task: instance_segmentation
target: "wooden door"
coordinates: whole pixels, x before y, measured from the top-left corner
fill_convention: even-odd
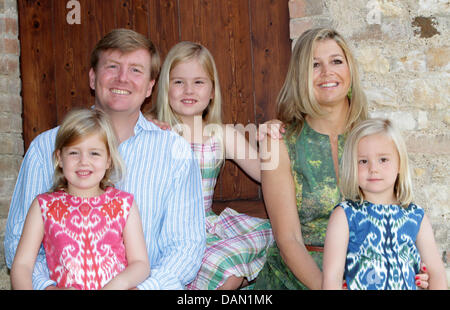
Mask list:
[[[257,124],[275,117],[275,100],[284,80],[290,56],[288,0],[81,0],[77,1],[55,0],[18,0],[21,53],[21,62],[24,140],[26,149],[35,136],[41,132],[58,125],[68,110],[75,106],[89,106],[93,104],[93,95],[89,87],[88,78],[90,52],[101,37],[114,28],[130,28],[149,36],[164,57],[172,46],[180,41],[187,40],[199,42],[208,48],[214,56],[218,68],[223,97],[223,118],[225,123],[243,124]],[[260,186],[248,179],[235,164],[227,162],[220,176],[215,193],[215,201],[238,200],[261,200]],[[69,23],[67,19],[79,9],[79,23]],[[142,108],[147,111],[151,105],[151,101]],[[78,8],[74,7],[72,3],[78,3]]]

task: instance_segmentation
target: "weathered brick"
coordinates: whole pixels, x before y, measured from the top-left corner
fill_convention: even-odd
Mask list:
[[[321,0],[291,0],[288,2],[290,17],[293,18],[297,18],[309,16],[320,15],[324,13],[325,1]]]
[[[450,134],[446,133],[441,134],[408,134],[405,138],[408,149],[408,152],[412,153],[427,154],[433,154],[434,156],[445,155],[450,155]]]
[[[0,153],[0,157],[2,154],[19,155],[21,155],[20,156],[24,154],[24,150],[23,141],[21,134],[12,134],[0,133],[0,146],[1,144]]]
[[[18,76],[19,74],[19,58],[18,56],[4,55],[0,58],[0,75]]]
[[[21,133],[22,131],[22,120],[20,116],[20,115],[13,114],[9,113],[3,113],[1,114],[0,115],[0,132],[7,133]]]
[[[4,155],[0,157],[0,178],[5,179],[13,179],[17,178],[17,177],[20,167],[22,160],[22,156]]]
[[[19,54],[19,42],[18,40],[14,38],[15,39],[8,38],[4,38],[2,41],[3,49],[3,53],[5,54],[9,54],[18,56]]]
[[[13,114],[20,115],[22,111],[21,97],[17,95],[9,94],[1,94],[0,92],[0,112],[9,112]]]
[[[389,61],[383,56],[382,51],[379,47],[371,46],[359,50],[357,54],[357,59],[364,71],[369,72],[384,74],[388,73],[390,69]]]
[[[5,30],[5,34],[18,37],[18,22],[16,18],[6,17],[4,18]]]
[[[433,71],[450,71],[450,47],[446,46],[447,47],[434,47],[427,50],[426,55],[427,66],[428,70]]]
[[[332,23],[330,19],[327,17],[305,17],[307,18],[296,19],[292,19],[290,22],[290,38],[293,39],[297,38],[305,31],[311,28],[316,27],[330,27]]]

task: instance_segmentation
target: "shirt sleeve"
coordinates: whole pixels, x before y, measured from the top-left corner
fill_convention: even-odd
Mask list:
[[[51,185],[52,179],[48,172],[52,170],[51,156],[42,156],[47,150],[51,154],[53,147],[52,143],[42,150],[39,142],[35,141],[41,139],[35,139],[31,144],[23,160],[14,191],[11,202],[6,226],[4,242],[5,254],[6,261],[8,268],[11,268],[15,254],[22,232],[25,220],[30,206],[35,197],[39,194],[48,191]],[[44,289],[49,285],[56,283],[49,279],[49,274],[43,247],[41,247],[37,257],[33,274],[33,289]]]
[[[177,143],[171,153],[176,155],[173,173],[174,177],[167,201],[165,220],[161,227],[161,235],[159,239],[160,247],[163,251],[161,258],[156,266],[152,267],[150,277],[138,286],[139,289],[182,289],[194,279],[200,267],[206,245],[205,216],[200,169],[188,144],[183,139],[183,143]]]

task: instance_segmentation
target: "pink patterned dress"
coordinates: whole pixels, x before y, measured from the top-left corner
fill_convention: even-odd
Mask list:
[[[109,186],[101,196],[86,198],[72,196],[63,191],[41,194],[38,198],[44,223],[44,236],[43,243],[51,279],[57,283],[57,287],[72,287],[83,290],[99,289],[106,285],[110,280],[126,268],[127,264],[125,248],[122,234],[133,200],[132,195]]]

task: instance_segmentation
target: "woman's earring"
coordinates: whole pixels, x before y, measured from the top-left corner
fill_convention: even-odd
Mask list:
[[[348,99],[351,100],[352,96],[352,87],[351,85],[347,94]]]

